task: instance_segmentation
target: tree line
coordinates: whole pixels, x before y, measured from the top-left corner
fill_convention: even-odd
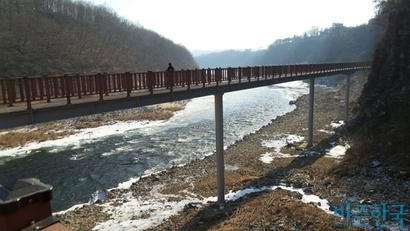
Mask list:
[[[344,62],[351,61],[367,61],[371,60],[376,42],[384,29],[378,25],[375,25],[372,19],[369,23],[354,27],[347,27],[339,23],[334,23],[330,28],[320,29],[317,27],[313,27],[302,35],[276,40],[265,50],[253,51],[248,50],[242,51],[235,51],[233,50],[213,53],[194,57],[200,67],[217,66],[221,62],[226,67],[233,66],[263,65],[302,63]]]
[[[369,23],[354,27],[347,27],[340,23],[335,23],[329,28],[320,30],[315,26],[309,31],[300,36],[296,36],[276,41],[268,47],[267,51],[257,61],[262,64],[275,63],[273,64],[283,63],[301,63],[305,62],[310,63],[333,62],[360,61],[366,61],[371,60],[377,38],[382,32],[382,28],[376,26],[370,21]]]
[[[103,5],[95,5],[83,1],[61,0],[0,0],[0,61],[0,77],[8,76],[39,75],[44,75],[105,72],[120,72],[131,71],[164,70],[171,61],[177,69],[195,68],[197,65],[189,52],[185,47],[178,45],[154,32],[137,25],[117,15],[115,11]]]

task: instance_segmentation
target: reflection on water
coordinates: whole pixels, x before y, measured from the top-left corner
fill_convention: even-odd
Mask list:
[[[96,139],[91,142],[83,142],[78,145],[67,145],[59,147],[47,147],[36,150],[32,150],[31,154],[15,157],[0,157],[0,182],[4,183],[14,179],[35,177],[54,187],[54,198],[52,202],[54,211],[66,209],[75,204],[87,202],[91,194],[96,191],[116,187],[120,183],[128,180],[132,177],[164,169],[173,165],[183,164],[212,152],[215,148],[214,98],[212,96],[193,99],[185,109],[172,118],[168,122],[155,125],[127,131],[122,134],[112,135]],[[272,86],[224,94],[224,139],[225,145],[230,145],[245,135],[258,129],[277,116],[292,110],[294,106],[289,104],[289,99],[283,98],[279,92],[272,90]]]

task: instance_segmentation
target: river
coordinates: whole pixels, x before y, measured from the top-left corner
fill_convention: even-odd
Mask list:
[[[213,153],[215,149],[215,130],[214,97],[209,96],[193,99],[187,104],[184,110],[178,112],[169,121],[158,121],[120,122],[116,124],[93,129],[86,129],[75,135],[60,140],[29,144],[23,147],[0,151],[0,184],[19,179],[34,177],[54,187],[53,211],[58,211],[66,209],[76,204],[87,202],[90,195],[97,190],[117,187],[121,183],[136,177],[165,169],[175,165],[180,165]],[[228,93],[223,95],[224,137],[224,145],[228,146],[241,139],[246,135],[258,130],[275,118],[294,109],[295,105],[289,105],[289,101],[307,93],[307,85],[299,81]]]

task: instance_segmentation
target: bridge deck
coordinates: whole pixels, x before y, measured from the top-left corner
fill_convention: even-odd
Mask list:
[[[80,99],[76,96],[68,97],[71,99],[61,98],[52,98],[49,103],[45,99],[30,102],[31,109],[27,109],[27,102],[23,102],[13,103],[13,107],[6,104],[0,105],[0,129],[15,127],[32,124],[95,114],[111,111],[120,110],[163,103],[189,99],[204,96],[224,93],[281,83],[345,73],[349,73],[370,68],[370,66],[362,65],[362,66],[349,68],[326,70],[315,72],[302,72],[289,74],[293,76],[266,75],[263,77],[241,77],[231,78],[231,81],[221,79],[220,82],[203,83],[197,82],[182,86],[174,86],[172,90],[168,88],[162,87],[130,91],[129,97],[127,91],[119,92],[112,92],[104,95],[102,101],[99,94],[87,95],[82,95]]]

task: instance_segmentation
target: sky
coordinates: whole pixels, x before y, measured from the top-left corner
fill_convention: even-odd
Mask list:
[[[341,23],[347,26],[357,26],[368,22],[375,15],[375,3],[371,0],[254,0],[250,1],[240,0],[89,0],[89,2],[99,5],[103,4],[117,12],[119,16],[127,19],[134,23],[154,31],[178,44],[185,46],[189,51],[200,50],[208,50],[212,51],[234,49],[265,49],[276,40],[303,34],[314,26],[321,28],[329,28],[334,23]]]

